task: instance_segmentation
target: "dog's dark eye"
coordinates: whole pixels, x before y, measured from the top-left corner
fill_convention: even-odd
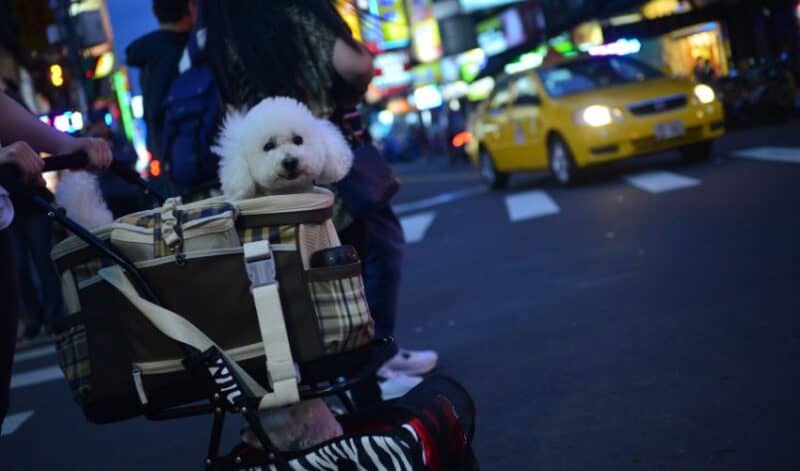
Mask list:
[[[298,135],[294,136],[292,142],[294,143],[292,144],[298,145],[298,146],[303,144],[303,138],[300,136],[296,136]]]
[[[268,152],[274,149],[275,147],[275,143],[272,141],[268,141],[264,146],[264,151],[267,152]]]

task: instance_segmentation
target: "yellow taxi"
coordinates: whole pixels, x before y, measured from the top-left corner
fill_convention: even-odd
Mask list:
[[[480,167],[484,180],[494,188],[505,187],[512,171],[548,170],[559,183],[566,184],[573,182],[580,170],[593,165],[634,157],[643,154],[679,148],[687,159],[699,159],[711,156],[713,140],[724,133],[724,111],[711,86],[665,75],[661,71],[629,57],[619,56],[586,56],[563,61],[499,79],[488,101],[480,105],[470,121],[471,143],[466,147],[471,160]]]

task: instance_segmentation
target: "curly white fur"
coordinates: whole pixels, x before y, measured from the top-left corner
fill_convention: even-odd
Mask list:
[[[314,184],[329,184],[343,179],[351,168],[353,157],[352,151],[340,131],[327,120],[316,118],[306,106],[292,98],[277,97],[265,99],[248,111],[231,110],[227,115],[213,151],[220,156],[220,181],[224,195],[229,199],[236,200],[274,193],[296,193],[310,190]],[[276,446],[282,450],[303,449],[342,434],[342,429],[322,399],[311,399],[284,408],[261,411],[261,419],[267,433]],[[245,440],[257,446],[251,431],[244,435]]]
[[[94,175],[84,171],[70,171],[62,174],[55,193],[56,202],[66,210],[67,216],[86,228],[95,229],[113,222],[113,216],[102,196],[97,179]]]
[[[353,158],[352,151],[340,131],[327,120],[316,118],[306,106],[294,99],[285,97],[266,98],[248,111],[231,110],[227,115],[213,151],[220,156],[220,179],[223,192],[227,198],[235,200],[273,193],[295,193],[309,190],[314,183],[327,184],[341,180],[349,172]],[[287,158],[296,160],[296,169],[290,169],[286,164]]]

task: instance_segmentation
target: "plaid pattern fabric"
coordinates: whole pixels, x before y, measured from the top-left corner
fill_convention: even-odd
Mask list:
[[[315,306],[326,353],[330,354],[353,349],[369,342],[373,338],[374,324],[366,300],[363,282],[361,276],[356,276],[330,281],[309,281],[309,288],[312,300]]]
[[[77,265],[72,268],[73,272],[73,276],[78,287],[81,286],[82,283],[94,277],[98,276],[98,271],[102,268],[113,265],[111,260],[104,257],[98,257],[86,263]]]
[[[56,341],[58,361],[64,375],[74,396],[77,397],[87,394],[91,389],[91,369],[90,365],[86,329],[83,324],[77,324],[67,329],[59,334]]]
[[[153,241],[155,249],[155,257],[161,257],[171,255],[173,252],[164,241],[161,231],[161,213],[155,212],[134,214],[121,218],[119,222],[153,230]],[[175,228],[177,235],[181,238],[183,238],[182,226],[196,220],[222,215],[228,212],[235,214],[235,208],[231,203],[219,202],[186,209],[177,209],[174,213],[178,222]]]
[[[267,240],[272,244],[294,244],[296,240],[297,230],[297,225],[282,225],[278,226],[270,226],[240,229],[239,234],[240,240],[242,244],[263,240]]]

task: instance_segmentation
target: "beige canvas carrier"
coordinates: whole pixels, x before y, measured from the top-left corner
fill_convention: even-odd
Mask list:
[[[164,407],[187,402],[199,389],[181,362],[184,356],[174,339],[203,350],[215,344],[245,372],[252,388],[261,392],[263,408],[296,403],[301,379],[296,365],[364,347],[372,340],[373,324],[365,298],[360,263],[313,269],[308,261],[315,251],[340,245],[331,217],[334,195],[322,188],[309,193],[271,196],[234,202],[216,198],[185,205],[172,198],[159,208],[125,216],[93,232],[131,260],[157,296],[160,306],[148,301],[136,291],[124,271],[75,236],[65,239],[51,253],[61,276],[65,302],[70,315],[57,327],[59,361],[75,397],[91,421],[109,422],[141,414],[148,405]]]

